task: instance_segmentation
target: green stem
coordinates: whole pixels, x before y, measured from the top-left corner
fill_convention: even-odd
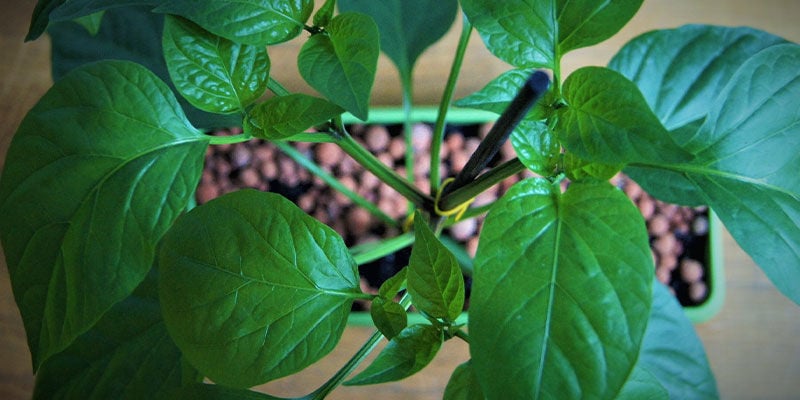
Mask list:
[[[214,145],[231,144],[245,142],[250,140],[254,137],[248,133],[243,133],[235,135],[221,136],[208,135],[210,145]]]
[[[276,140],[273,144],[298,164],[305,168],[318,177],[331,187],[343,194],[354,203],[364,208],[390,226],[399,226],[398,222],[393,219],[383,212],[374,204],[343,185],[340,181],[303,155],[288,143]]]
[[[511,176],[523,171],[525,167],[517,157],[494,168],[468,183],[460,188],[446,194],[440,200],[439,208],[443,210],[450,210],[473,198],[487,189]]]
[[[469,343],[470,343],[470,339],[467,333],[460,329],[459,329],[455,331],[454,336],[461,338],[464,342]]]
[[[414,182],[414,169],[413,134],[413,125],[411,120],[413,97],[413,74],[411,70],[401,72],[402,97],[403,121],[403,127],[405,143],[405,157],[406,179],[410,182]],[[411,203],[409,209],[409,213],[413,213],[413,203]]]
[[[290,92],[278,82],[271,77],[270,77],[268,81],[268,89],[278,96],[285,96],[290,94]]]
[[[351,247],[350,251],[358,266],[374,261],[411,245],[414,241],[415,237],[413,232],[409,232],[401,235],[390,238],[377,242],[364,244]]]
[[[461,34],[442,99],[440,103],[431,146],[430,185],[430,190],[432,194],[438,192],[441,183],[440,168],[440,156],[447,116],[463,61],[471,34],[472,26],[464,14],[462,22],[462,29]]]
[[[427,210],[433,210],[433,199],[429,196],[423,193],[411,183],[403,178],[379,160],[350,136],[339,121],[339,131],[336,143],[350,156],[367,170],[374,174],[382,181],[397,191],[417,207]]]

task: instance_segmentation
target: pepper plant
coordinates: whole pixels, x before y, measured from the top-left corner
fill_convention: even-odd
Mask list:
[[[443,396],[448,399],[613,398],[705,398],[718,396],[702,347],[676,302],[655,279],[644,221],[632,202],[606,180],[621,169],[659,199],[690,206],[710,205],[736,239],[787,297],[800,301],[800,46],[755,29],[697,25],[648,32],[627,43],[606,67],[588,66],[565,76],[560,68],[563,55],[612,37],[636,12],[643,1],[343,0],[250,0],[238,2],[182,0],[39,0],[27,39],[49,32],[52,38],[55,83],[25,118],[11,143],[0,181],[0,230],[15,297],[24,321],[36,376],[35,398],[275,398],[248,388],[301,371],[337,346],[355,299],[369,300],[376,332],[329,381],[301,398],[320,399],[340,385],[369,385],[402,379],[422,370],[447,339],[468,341],[471,359],[454,370]],[[348,248],[338,234],[277,194],[244,189],[192,207],[207,146],[268,139],[389,224],[406,225],[409,232],[367,247]],[[418,56],[449,29],[460,8],[465,18],[440,105],[431,146],[431,188],[421,189],[385,166],[348,134],[342,114],[368,121],[372,86],[381,50],[397,67],[403,88],[406,123],[410,124],[413,70]],[[292,148],[295,141],[333,142],[413,205],[407,221],[394,221]],[[452,179],[440,176],[438,157],[449,109],[454,106],[497,112],[498,120],[464,168]],[[513,67],[474,94],[454,101],[453,94],[471,31],[476,30],[490,51]],[[472,269],[462,267],[440,237],[443,226],[488,211]],[[290,93],[270,73],[269,47],[300,36],[305,41],[297,57],[297,69],[316,94]],[[372,295],[360,291],[357,265],[411,244],[410,263]],[[540,176],[521,181],[490,207],[471,208],[469,200],[486,188],[527,168]],[[506,140],[511,140],[519,157],[495,167],[487,163]],[[383,336],[389,343],[362,372],[350,376]],[[207,127],[242,125],[242,135],[209,136]],[[464,273],[474,282],[466,315]],[[424,322],[409,323],[407,311],[412,304]]]

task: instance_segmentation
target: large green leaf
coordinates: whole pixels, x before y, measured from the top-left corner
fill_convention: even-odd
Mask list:
[[[453,23],[458,7],[458,0],[339,0],[338,5],[341,12],[353,11],[360,12],[371,16],[376,22],[380,32],[380,48],[395,64],[400,72],[401,76],[410,77],[417,58],[422,54],[424,50],[437,41],[447,32]]]
[[[668,130],[674,130],[698,120],[704,119],[714,104],[714,100],[736,71],[747,59],[763,49],[786,41],[776,36],[746,27],[735,28],[703,25],[688,25],[679,28],[653,31],[638,36],[625,45],[609,63],[609,67],[619,72],[637,85],[650,107]]]
[[[193,105],[201,110],[218,113],[244,112],[245,108],[259,98],[266,91],[270,64],[267,52],[263,47],[236,43],[215,35],[184,19],[172,16],[166,16],[162,42],[165,60],[173,82],[180,93]]]
[[[560,114],[557,132],[566,148],[585,159],[610,164],[622,164],[639,161],[658,162],[678,162],[688,160],[692,157],[675,143],[658,119],[652,112],[635,85],[617,72],[600,67],[584,67],[571,74],[564,83],[563,93],[568,105]]]
[[[645,370],[654,376],[667,391],[671,399],[714,399],[719,398],[714,377],[712,373],[701,341],[695,332],[693,324],[688,319],[679,303],[663,284],[655,280],[653,294],[653,304],[638,363],[636,368]]]
[[[440,329],[431,325],[423,325],[419,324],[407,327],[396,336],[390,340],[389,344],[385,347],[367,368],[350,380],[345,382],[345,385],[362,385],[375,384],[400,380],[413,375],[429,364],[440,348],[443,341],[443,334]]]
[[[363,120],[367,120],[371,90],[374,81],[380,49],[378,28],[369,16],[357,13],[344,13],[333,18],[327,29],[327,34],[315,34],[304,44],[298,56],[298,69],[304,80],[328,99]]]
[[[296,134],[304,132],[310,128],[323,123],[344,112],[340,107],[326,100],[303,94],[296,93],[283,96],[278,96],[258,104],[249,111],[246,126],[251,129],[254,136],[271,140],[277,140],[286,138]]]
[[[439,240],[425,221],[421,213],[416,213],[414,220],[415,240],[410,257],[407,276],[409,293],[416,308],[435,318],[440,318],[454,321],[459,316],[463,309],[465,288],[464,281],[459,265],[455,257]]]
[[[517,184],[492,208],[485,221],[476,255],[469,320],[470,348],[474,368],[485,394],[499,398],[610,398],[618,393],[636,363],[649,312],[653,264],[643,219],[636,208],[624,194],[606,182],[590,181],[573,183],[563,195],[559,185],[544,179],[528,179]]]
[[[205,375],[217,383],[234,387],[249,387],[299,371],[328,353],[341,337],[353,300],[361,295],[356,266],[341,238],[336,232],[307,215],[291,202],[276,194],[246,190],[228,194],[196,208],[179,219],[165,237],[159,255],[161,272],[160,291],[165,321],[172,337],[190,361]]]
[[[161,1],[157,0],[72,0],[68,1],[64,0],[39,0],[36,6],[31,19],[31,23],[26,40],[33,40],[39,37],[48,27],[49,23],[68,21],[98,13],[109,9],[130,6],[155,6]]]
[[[215,1],[199,2],[195,0],[165,0],[154,11],[159,12],[179,15],[194,22],[210,32],[235,42],[260,46],[271,45],[281,43],[297,37],[302,31],[313,10],[314,0],[261,0]]]
[[[16,299],[23,317],[35,366],[69,346],[77,337],[95,324],[112,306],[130,295],[151,267],[157,242],[190,200],[200,177],[207,139],[189,124],[169,88],[149,71],[139,65],[123,61],[108,61],[77,68],[55,84],[26,116],[12,142],[0,184],[0,232]]]
[[[147,7],[126,7],[111,9],[105,12],[98,34],[92,35],[80,25],[70,21],[52,24],[48,30],[52,45],[52,64],[54,80],[58,80],[69,71],[81,65],[105,59],[117,59],[133,61],[146,67],[161,79],[172,85],[168,70],[163,57],[162,42],[163,16],[149,12]],[[236,126],[241,125],[241,117],[237,115],[210,114],[197,109],[187,102],[182,96],[178,96],[178,100],[192,124],[202,129]]]
[[[168,393],[184,384],[183,376],[193,374],[192,368],[182,360],[182,355],[168,334],[161,317],[155,273],[151,273],[134,292],[131,296],[116,305],[91,329],[82,335],[67,349],[44,363],[37,373],[33,399],[77,399],[165,398]]]
[[[639,365],[637,365],[632,372],[628,380],[625,384],[620,392],[615,398],[615,400],[670,400],[669,392],[663,387],[655,376],[649,371]],[[672,397],[683,399],[688,397]],[[713,397],[701,397],[708,399]]]
[[[513,69],[503,73],[491,81],[483,88],[476,92],[456,101],[455,105],[462,107],[475,108],[490,111],[499,114],[503,113],[535,70],[533,69]],[[552,90],[548,90],[539,101],[538,100],[526,117],[527,120],[541,120],[552,114],[555,94]]]
[[[595,44],[610,37],[621,29],[640,7],[642,0],[612,0],[600,2],[588,0],[515,0],[505,1],[483,0],[462,0],[462,9],[481,36],[488,49],[495,55],[514,66],[521,68],[547,68],[557,70],[562,55],[571,50]]]
[[[200,383],[179,388],[170,393],[168,400],[285,400],[282,398],[276,397],[266,394],[245,389],[231,388],[219,385]]]
[[[443,400],[484,400],[485,397],[479,384],[472,365],[472,360],[468,361],[459,365],[453,372],[448,382],[443,396]]]

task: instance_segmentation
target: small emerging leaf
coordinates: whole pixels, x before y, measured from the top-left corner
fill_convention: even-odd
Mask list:
[[[98,34],[102,20],[105,11],[98,11],[98,12],[85,16],[75,19],[75,22],[79,24],[85,28],[89,34],[93,35],[93,36]]]
[[[318,34],[311,37],[303,46],[298,56],[298,68],[303,79],[333,103],[343,108],[362,120],[367,120],[370,95],[374,81],[380,49],[378,28],[369,16],[356,13],[344,13],[333,18],[327,29],[327,34]]]
[[[520,161],[530,170],[544,177],[552,176],[558,163],[561,149],[557,139],[545,122],[522,120],[514,130],[510,138],[513,147]]]
[[[376,297],[372,302],[370,310],[371,316],[376,327],[387,339],[391,339],[397,335],[406,328],[408,319],[406,311],[401,305],[393,301],[380,297]]]
[[[249,387],[297,372],[331,351],[341,337],[353,300],[360,295],[356,265],[339,234],[306,214],[291,202],[276,194],[245,190],[220,197],[194,209],[180,218],[164,238],[159,255],[161,273],[160,292],[166,325],[175,341],[189,360],[203,373],[217,383],[240,388]]]
[[[201,110],[218,113],[242,112],[245,108],[259,98],[266,90],[270,63],[267,53],[263,47],[236,43],[215,35],[186,20],[172,16],[166,16],[163,37],[163,45],[164,57],[172,80],[182,95],[193,105]]]
[[[325,100],[303,94],[296,93],[272,98],[255,106],[249,113],[247,120],[252,130],[251,134],[257,137],[272,140],[284,139],[307,130],[312,127],[323,123],[344,112],[340,107]]]
[[[408,290],[411,295],[413,304],[420,310],[435,318],[441,318],[454,321],[463,310],[465,291],[464,282],[460,267],[455,257],[439,240],[427,224],[422,214],[417,213],[414,219],[415,239],[408,266]]]
[[[455,106],[480,109],[490,111],[498,114],[502,114],[534,71],[534,69],[515,69],[503,73],[491,81],[482,89],[470,95],[455,102]],[[527,120],[535,121],[544,119],[553,111],[552,107],[555,94],[552,90],[548,90],[539,101],[537,101],[533,108],[526,117]]]
[[[436,327],[429,325],[414,325],[404,329],[399,335],[395,336],[368,367],[352,379],[346,382],[345,385],[362,385],[375,384],[400,380],[413,375],[429,364],[439,350],[443,341],[442,332]]]
[[[385,281],[379,288],[379,295],[386,299],[391,299],[395,297],[399,292],[405,288],[407,283],[406,281],[408,269],[407,267],[404,267],[393,276]]]

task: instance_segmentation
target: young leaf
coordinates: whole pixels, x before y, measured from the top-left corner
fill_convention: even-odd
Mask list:
[[[787,43],[784,39],[764,32],[744,27],[726,27],[702,25],[688,25],[679,28],[653,31],[640,35],[626,44],[609,63],[609,68],[617,71],[636,84],[647,102],[666,128],[672,131],[698,120],[703,120],[715,103],[715,99],[739,67],[749,58],[758,52],[776,44]],[[680,135],[675,138],[682,144]]]
[[[633,17],[643,0],[615,0],[599,2],[588,0],[543,0],[538,1],[520,0],[495,1],[489,0],[462,0],[462,9],[481,36],[488,49],[498,57],[518,68],[540,68],[557,69],[561,56],[571,50],[595,44],[607,39],[620,30]]]
[[[277,96],[258,104],[250,111],[247,119],[253,130],[252,134],[257,137],[272,140],[280,140],[305,131],[312,127],[323,123],[344,112],[340,107],[325,100],[303,94],[291,94],[284,96]]]
[[[406,328],[398,335],[391,339],[388,345],[383,349],[372,363],[367,368],[352,379],[346,382],[345,385],[362,385],[375,384],[400,380],[413,375],[429,364],[436,354],[441,346],[443,340],[442,331],[432,325],[413,325]]]
[[[459,316],[463,309],[465,292],[463,277],[458,263],[455,257],[439,240],[428,226],[422,214],[417,213],[414,219],[415,241],[411,254],[408,267],[408,290],[411,295],[413,304],[420,310],[435,318],[441,318],[453,321]]]
[[[563,155],[563,165],[568,179],[575,181],[587,179],[609,180],[621,170],[621,165],[612,165],[592,162],[581,159],[569,151]]]
[[[653,303],[649,320],[636,369],[646,370],[652,374],[669,393],[669,399],[706,399],[719,398],[714,377],[711,370],[701,341],[695,332],[694,327],[673,295],[671,295],[665,286],[655,281],[653,293]]]
[[[178,97],[178,101],[192,124],[200,129],[236,126],[241,125],[241,117],[237,115],[210,114],[197,109],[178,93],[172,84],[162,51],[162,35],[164,16],[150,12],[148,7],[123,7],[110,9],[104,13],[103,22],[98,33],[94,35],[89,34],[83,27],[71,21],[53,23],[48,29],[52,44],[52,66],[54,80],[58,80],[71,70],[82,65],[106,59],[117,59],[133,61],[146,67],[163,81],[167,82]]]
[[[51,356],[66,348],[81,334],[89,329],[116,303],[128,297],[150,270],[158,241],[192,197],[201,174],[207,138],[189,124],[168,87],[150,72],[137,64],[121,61],[108,61],[77,68],[56,83],[26,116],[11,144],[0,184],[0,232],[16,298],[24,321],[35,369]]]
[[[518,183],[492,208],[485,221],[476,255],[469,320],[470,350],[476,374],[486,395],[503,393],[503,398],[530,398],[556,393],[559,398],[610,398],[621,389],[636,362],[649,315],[653,264],[643,218],[623,193],[606,182],[594,181],[574,182],[563,195],[559,185],[544,179],[528,179]]]
[[[523,120],[512,133],[510,138],[513,147],[521,162],[530,170],[542,176],[552,176],[558,163],[561,148],[554,134],[545,123],[538,121],[533,121]]]
[[[333,17],[336,5],[336,0],[325,0],[324,4],[320,7],[314,15],[313,20],[314,26],[319,27],[324,27],[328,25]]]
[[[304,80],[332,102],[340,106],[362,120],[367,120],[371,89],[374,81],[379,53],[379,35],[377,27],[370,17],[356,13],[344,13],[333,18],[327,29],[328,34],[318,34],[311,37],[303,46],[298,56],[298,69]]]
[[[168,15],[165,19],[163,35],[163,52],[171,78],[180,93],[193,105],[202,110],[217,113],[243,112],[245,108],[259,98],[266,91],[270,64],[267,53],[263,47],[236,43],[215,35],[184,19]]]
[[[152,272],[129,297],[117,304],[102,317],[95,326],[83,334],[69,347],[43,364],[37,373],[33,399],[60,399],[165,398],[166,394],[182,385],[182,376],[187,373],[188,364],[183,362],[181,353],[170,338],[164,325],[158,300],[156,274]]]
[[[622,164],[645,160],[649,162],[677,162],[689,160],[691,156],[676,144],[652,112],[635,85],[618,73],[601,67],[584,67],[574,72],[564,83],[563,92],[568,104],[561,112],[556,130],[566,148],[583,159],[610,164]]]
[[[406,311],[401,305],[391,300],[380,297],[376,297],[372,302],[370,311],[373,321],[377,328],[387,339],[391,339],[398,335],[402,330],[406,328],[408,319]]]
[[[400,71],[400,75],[410,77],[417,58],[431,45],[440,39],[449,29],[453,23],[458,7],[458,0],[339,0],[339,7],[341,12],[348,12],[352,11],[364,13],[372,17],[376,23],[380,32],[380,48],[394,63]]]
[[[272,45],[284,42],[297,37],[302,31],[306,22],[313,12],[314,0],[244,0],[233,2],[214,1],[210,2],[198,2],[194,0],[165,0],[154,10],[157,12],[178,15],[193,21],[204,29],[234,42],[258,46]]]
[[[405,288],[407,283],[406,281],[408,269],[407,267],[404,267],[393,276],[385,281],[381,285],[379,289],[379,295],[386,299],[391,299],[395,297],[399,292]]]
[[[470,95],[455,102],[456,106],[460,107],[473,108],[490,111],[498,114],[502,114],[534,71],[533,69],[513,69],[502,74],[488,83],[484,88]],[[555,94],[549,90],[535,105],[526,117],[526,119],[535,121],[545,119],[552,111],[552,106]]]
[[[474,371],[471,359],[456,368],[447,384],[442,400],[484,400],[485,398]]]
[[[667,400],[671,398],[666,389],[660,384],[658,380],[651,372],[644,368],[637,365],[632,372],[630,377],[623,387],[619,394],[614,398],[617,400]],[[701,397],[704,398],[718,398],[716,397]],[[689,397],[679,397],[683,399]]]
[[[160,292],[165,321],[171,335],[190,362],[213,381],[228,386],[246,388],[294,373],[313,363],[333,349],[342,335],[353,300],[360,295],[357,268],[340,236],[334,231],[304,213],[291,202],[276,194],[245,190],[223,196],[196,208],[180,218],[165,236],[158,256],[161,271]]]
[[[106,11],[98,11],[98,12],[88,15],[77,18],[74,21],[84,27],[90,35],[98,35],[103,16]]]

